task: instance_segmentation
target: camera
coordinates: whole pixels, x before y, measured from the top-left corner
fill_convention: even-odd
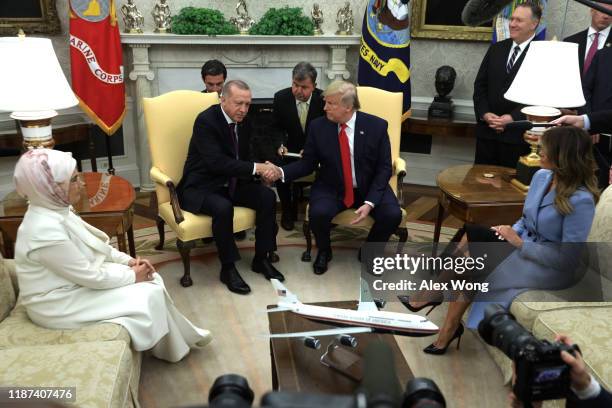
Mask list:
[[[426,378],[414,378],[407,383],[403,395],[395,372],[392,353],[386,344],[378,343],[369,345],[365,355],[365,363],[364,378],[355,394],[351,395],[341,395],[319,394],[303,392],[268,392],[262,397],[260,406],[266,408],[290,408],[294,407],[307,408],[332,407],[337,408],[446,408],[446,402],[436,383]],[[209,408],[247,408],[252,406],[254,394],[244,377],[233,374],[219,376],[215,381],[209,393]]]
[[[570,388],[570,368],[561,358],[560,353],[565,350],[571,354],[580,349],[575,345],[570,346],[560,343],[551,343],[545,340],[538,340],[528,331],[516,321],[514,316],[499,304],[491,304],[486,307],[484,319],[478,324],[478,331],[480,335],[488,344],[496,347],[514,361],[516,376],[513,391],[517,398],[525,403],[554,399],[567,398]]]

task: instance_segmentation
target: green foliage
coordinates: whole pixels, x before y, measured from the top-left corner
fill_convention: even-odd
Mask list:
[[[284,7],[279,9],[272,8],[268,10],[258,23],[253,26],[249,33],[253,35],[313,35],[313,24],[311,20],[302,14],[302,10],[299,8]]]
[[[228,22],[220,11],[206,8],[185,7],[176,15],[172,19],[171,31],[176,34],[221,35],[238,34],[238,31],[233,24]]]

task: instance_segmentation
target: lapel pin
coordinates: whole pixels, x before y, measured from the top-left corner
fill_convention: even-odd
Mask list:
[[[364,131],[361,131],[358,133],[363,134],[364,134]]]

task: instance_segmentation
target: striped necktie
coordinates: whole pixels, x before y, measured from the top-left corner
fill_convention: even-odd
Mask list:
[[[518,54],[520,51],[520,45],[519,47],[518,45],[514,47],[514,50],[510,59],[507,64],[506,69],[507,73],[511,73],[510,72],[512,69]]]

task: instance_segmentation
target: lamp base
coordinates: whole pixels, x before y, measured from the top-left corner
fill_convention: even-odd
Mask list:
[[[57,112],[53,111],[41,111],[39,112],[14,112],[11,114],[11,118],[18,120],[23,138],[23,149],[26,150],[38,148],[46,148],[53,149],[55,142],[52,136],[51,118],[57,115]]]
[[[516,167],[517,171],[516,176],[511,182],[516,187],[523,191],[528,191],[530,184],[534,174],[540,169],[540,165],[539,160],[535,160],[531,155],[522,156],[519,160]]]

